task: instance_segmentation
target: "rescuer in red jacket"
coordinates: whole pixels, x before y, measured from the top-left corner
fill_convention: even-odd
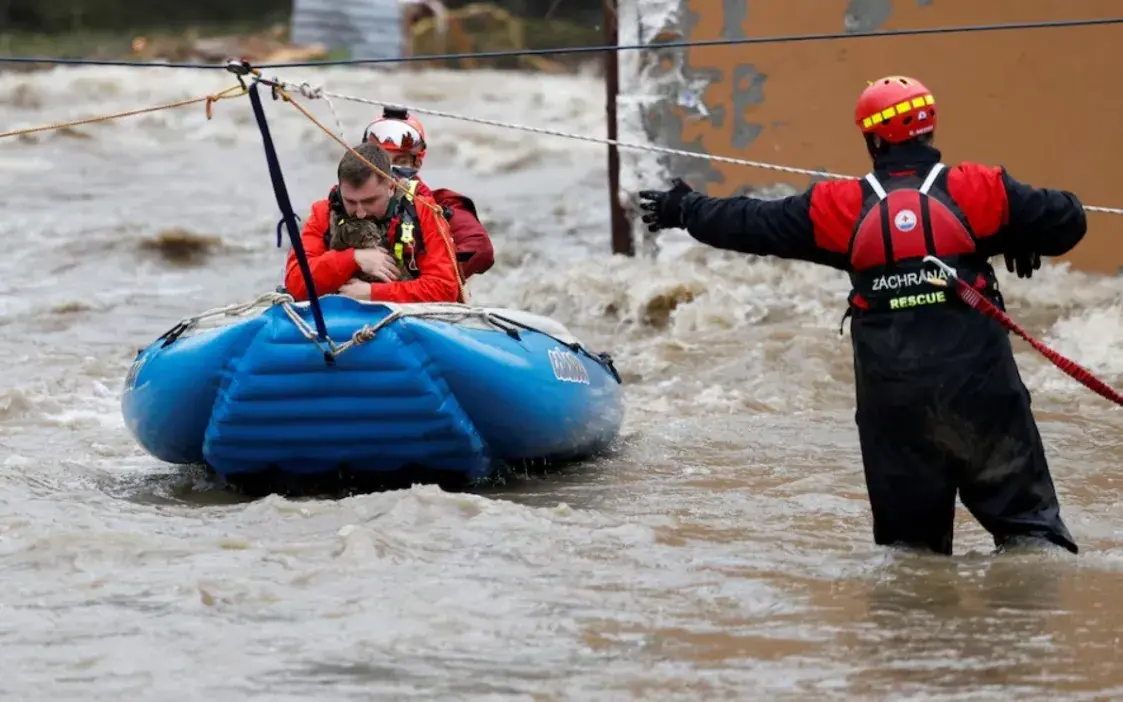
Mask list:
[[[318,296],[337,293],[359,300],[393,302],[465,302],[455,262],[454,250],[448,226],[435,202],[423,196],[405,194],[390,176],[391,164],[389,155],[377,144],[363,143],[354,150],[378,169],[379,174],[349,150],[343,157],[337,169],[338,184],[331,189],[328,197],[313,204],[301,237]],[[332,217],[356,217],[375,221],[383,233],[383,246],[375,248],[329,250]],[[286,265],[284,288],[298,300],[308,299],[308,293],[294,250],[290,250]],[[358,277],[361,271],[374,278],[375,282],[365,282]]]
[[[422,165],[427,149],[424,127],[419,120],[404,109],[386,107],[381,117],[372,122],[364,132],[363,141],[377,143],[389,153],[395,167],[394,172],[405,181],[417,181],[417,193],[431,198],[444,208],[455,245],[462,277],[466,280],[473,275],[485,272],[494,265],[494,250],[488,232],[479,219],[475,204],[470,198],[448,189],[432,190],[416,175]]]
[[[1003,309],[990,256],[1005,254],[1008,268],[1028,278],[1043,256],[1058,256],[1071,250],[1086,233],[1086,216],[1080,201],[1071,192],[1025,186],[1002,169],[967,162],[947,168],[932,143],[938,109],[929,90],[915,79],[893,75],[870,83],[858,99],[855,116],[874,166],[865,179],[819,182],[800,195],[769,201],[746,197],[714,198],[701,195],[677,178],[670,190],[640,192],[649,229],[685,228],[694,239],[721,249],[807,261],[848,272],[852,283],[849,308],[856,389],[856,417],[876,544],[914,547],[951,555],[956,494],[1002,550],[1015,545],[1056,545],[1075,553],[1078,549],[1063,520],[1028,393],[1019,375],[1007,334],[1000,325],[959,301],[953,292],[927,282],[928,276],[947,276],[921,259],[931,254],[958,270],[958,275]]]

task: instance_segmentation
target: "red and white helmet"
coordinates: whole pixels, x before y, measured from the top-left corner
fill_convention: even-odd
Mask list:
[[[936,111],[932,94],[919,80],[905,76],[887,76],[869,83],[859,96],[855,110],[855,122],[863,134],[873,134],[890,143],[899,143],[933,131],[937,124]]]
[[[404,109],[386,107],[383,111],[383,115],[369,124],[364,132],[363,141],[381,145],[391,156],[407,153],[417,158],[419,168],[424,158],[427,147],[424,128],[419,120]]]

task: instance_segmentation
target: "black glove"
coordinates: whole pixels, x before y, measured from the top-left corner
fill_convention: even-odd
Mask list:
[[[1016,272],[1019,278],[1029,278],[1033,276],[1033,271],[1038,270],[1041,266],[1041,255],[1032,251],[1022,251],[1020,252],[1006,252],[1005,257],[1006,267],[1009,272]]]
[[[653,232],[667,228],[679,228],[683,227],[682,208],[682,202],[685,195],[695,191],[681,179],[677,178],[672,181],[672,188],[666,191],[648,190],[640,191],[638,195],[641,200],[641,208],[646,211],[642,218],[643,222],[648,225],[648,231]]]

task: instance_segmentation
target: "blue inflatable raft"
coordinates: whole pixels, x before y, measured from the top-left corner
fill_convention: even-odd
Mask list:
[[[399,305],[361,302],[332,294],[319,299],[330,342],[316,337],[310,306],[277,292],[263,312],[223,326],[202,329],[201,318],[186,319],[139,353],[126,379],[121,405],[126,425],[142,447],[158,459],[175,464],[205,464],[230,481],[265,473],[299,477],[338,474],[432,473],[457,476],[470,484],[490,477],[503,464],[584,459],[608,447],[618,433],[623,419],[621,381],[608,356],[588,352],[559,322],[523,311],[442,304]]]

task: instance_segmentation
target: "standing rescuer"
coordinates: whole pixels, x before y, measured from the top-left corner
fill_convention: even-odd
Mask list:
[[[815,183],[800,195],[768,201],[747,197],[713,198],[697,193],[677,178],[669,191],[641,191],[648,229],[683,228],[695,239],[717,248],[812,262],[848,272],[852,283],[849,305],[856,391],[856,416],[876,544],[915,547],[951,555],[956,494],[1002,550],[1013,545],[1051,543],[1075,553],[1079,550],[1063,521],[1027,390],[1020,378],[1007,332],[994,321],[962,304],[952,291],[927,282],[929,277],[947,275],[922,261],[925,255],[938,257],[995,304],[1005,309],[989,257],[1004,254],[1008,269],[1027,279],[1040,264],[1040,256],[1060,256],[1075,247],[1087,230],[1082,203],[1069,191],[1031,187],[1014,179],[1004,169],[967,162],[947,168],[933,144],[937,107],[931,92],[916,79],[894,75],[871,82],[859,97],[854,114],[874,167],[863,179]]]

